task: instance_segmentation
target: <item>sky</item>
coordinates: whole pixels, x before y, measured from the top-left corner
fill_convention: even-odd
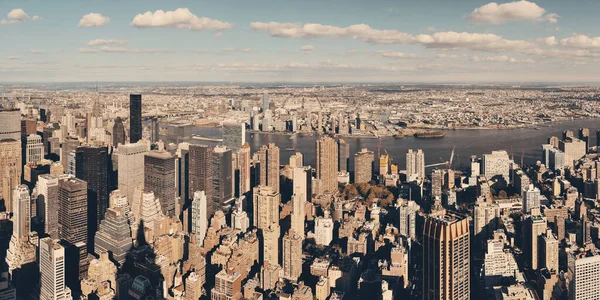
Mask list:
[[[62,0],[6,0],[0,3],[0,82],[46,82],[183,81],[212,82],[396,82],[401,83],[558,82],[600,82],[600,22],[597,17],[600,0],[552,0],[495,2],[475,0],[251,0],[171,0],[167,1],[145,0],[80,1]]]

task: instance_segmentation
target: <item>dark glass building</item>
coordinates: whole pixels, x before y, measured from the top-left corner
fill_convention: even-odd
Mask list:
[[[119,143],[120,144],[125,144],[126,140],[125,127],[124,127],[122,119],[118,116],[115,120],[113,127],[113,132],[112,136],[113,140],[113,147],[117,147]]]
[[[163,151],[152,151],[145,155],[144,162],[144,190],[147,192],[154,192],[155,196],[159,199],[163,213],[171,217],[175,215],[176,198],[177,194],[176,185],[176,180],[175,159],[169,152]]]
[[[141,94],[131,94],[130,97],[130,143],[135,143],[142,139],[142,98]]]

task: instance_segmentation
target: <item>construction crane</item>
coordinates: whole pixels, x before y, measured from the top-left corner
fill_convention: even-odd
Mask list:
[[[452,166],[452,164],[455,152],[455,146],[453,146],[450,157],[448,161],[434,164],[426,165],[425,168],[428,168],[440,166],[446,166],[446,168],[450,169]]]

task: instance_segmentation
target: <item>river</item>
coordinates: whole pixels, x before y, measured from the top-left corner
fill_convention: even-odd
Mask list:
[[[439,139],[419,139],[412,137],[406,137],[402,139],[396,139],[392,137],[384,137],[381,141],[381,154],[386,150],[394,162],[399,164],[401,170],[405,168],[405,155],[408,149],[420,149],[424,151],[426,164],[433,164],[447,161],[450,157],[452,149],[456,146],[453,167],[457,169],[465,169],[469,167],[470,156],[475,155],[479,157],[494,150],[507,150],[509,154],[514,153],[514,159],[520,163],[522,151],[524,150],[524,164],[534,164],[541,159],[541,145],[545,143],[550,136],[556,136],[561,137],[563,131],[572,129],[577,137],[578,128],[590,128],[590,146],[596,144],[596,130],[600,128],[600,119],[581,119],[533,128],[527,128],[504,130],[456,130],[446,131],[446,136]],[[315,166],[315,141],[318,136],[295,136],[291,138],[287,135],[246,133],[246,141],[250,144],[252,153],[266,143],[275,143],[281,150],[281,164],[287,164],[290,156],[297,151],[303,154],[306,165]],[[353,154],[364,148],[377,152],[378,139],[344,138],[350,144],[351,158],[351,170],[353,163]],[[207,136],[220,136],[220,128],[196,128],[193,133]]]

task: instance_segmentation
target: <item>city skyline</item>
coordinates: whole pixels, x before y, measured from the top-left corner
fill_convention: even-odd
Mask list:
[[[160,1],[127,1],[118,6],[103,1],[91,5],[59,1],[51,7],[35,0],[23,3],[8,1],[0,4],[0,28],[9,47],[0,53],[0,82],[157,81],[241,82],[581,82],[598,82],[594,73],[600,54],[600,32],[595,28],[593,12],[600,8],[600,3],[589,1],[568,5],[560,1],[529,2],[525,1],[461,1],[450,5],[439,1],[403,2],[379,1],[336,1],[295,3],[291,1],[234,1],[229,3],[180,1],[167,3]]]

